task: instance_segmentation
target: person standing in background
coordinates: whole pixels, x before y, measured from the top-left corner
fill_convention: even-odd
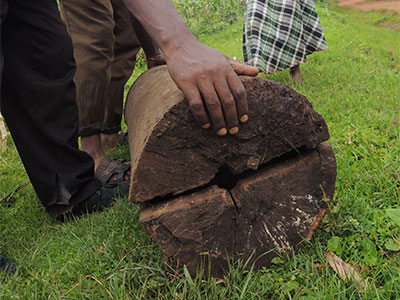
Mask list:
[[[243,47],[244,62],[252,66],[258,67],[260,71],[270,74],[290,68],[290,76],[292,80],[300,81],[300,64],[306,61],[306,56],[314,52],[324,50],[328,48],[320,23],[313,0],[247,0],[244,22]]]

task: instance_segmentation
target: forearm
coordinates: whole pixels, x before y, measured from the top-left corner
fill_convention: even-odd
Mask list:
[[[158,45],[156,43],[136,18],[134,18],[134,30],[141,45],[145,53],[148,58],[156,56],[160,54],[160,50]]]
[[[145,30],[159,46],[163,52],[171,78],[182,91],[188,101],[194,117],[203,128],[209,128],[212,124],[216,132],[220,135],[224,135],[228,132],[235,135],[239,129],[239,120],[245,123],[248,119],[248,109],[246,91],[237,74],[250,75],[257,75],[258,69],[239,64],[220,52],[201,43],[195,38],[178,13],[171,0],[124,0],[126,5],[131,12],[143,26]]]
[[[196,42],[197,40],[186,25],[173,4],[171,0],[123,0],[128,8],[135,17],[141,24],[147,32],[167,56],[172,51],[183,46],[185,43]]]

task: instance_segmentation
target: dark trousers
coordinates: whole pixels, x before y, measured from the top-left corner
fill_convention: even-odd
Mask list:
[[[78,149],[78,118],[73,79],[75,72],[72,43],[60,16],[56,0],[29,1],[23,0],[8,1],[8,10],[6,0],[0,0],[2,17],[0,26],[1,38],[2,73],[1,84],[1,110],[30,179],[36,192],[44,206],[77,204],[94,193],[100,186],[100,182],[94,178],[94,163],[90,156]]]

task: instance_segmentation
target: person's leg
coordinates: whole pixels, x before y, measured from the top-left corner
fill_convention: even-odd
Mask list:
[[[59,0],[60,4],[61,16],[66,24],[73,43],[74,51],[74,55],[77,65],[77,70],[74,78],[77,92],[76,99],[78,105],[79,121],[79,134],[84,137],[101,133],[104,128],[104,121],[105,107],[109,90],[109,85],[111,78],[111,67],[114,56],[113,51],[113,47],[115,40],[113,33],[114,24],[113,15],[113,9],[110,0]]]
[[[300,64],[297,65],[290,68],[290,79],[294,81],[299,82],[301,81]]]
[[[15,0],[9,3],[10,7],[8,16],[2,27],[2,45],[4,57],[4,66],[1,90],[1,109],[32,184],[42,203],[46,208],[54,206],[67,207],[81,203],[99,190],[101,184],[93,175],[93,160],[85,153],[78,150],[77,138],[78,130],[77,109],[75,101],[75,90],[73,82],[75,66],[72,54],[72,43],[59,16],[57,2],[53,0],[37,2]]]
[[[104,128],[104,122],[105,110],[111,77],[111,67],[113,59],[113,46],[115,41],[113,33],[114,24],[113,15],[113,9],[110,0],[60,0],[60,6],[62,17],[66,24],[74,45],[74,54],[77,64],[77,71],[74,79],[77,87],[77,96],[76,100],[78,105],[79,119],[79,133],[81,136],[81,149],[90,154],[94,160],[96,168],[105,156],[103,149],[101,145],[100,134]]]
[[[1,90],[2,82],[2,78],[4,63],[4,59],[2,43],[2,32],[3,24],[5,21],[8,14],[8,4],[7,0],[0,0],[0,88]],[[0,98],[0,104],[1,102],[1,96]]]
[[[115,168],[109,168],[103,148],[101,143],[100,134],[105,128],[104,121],[106,104],[108,100],[111,75],[111,68],[114,57],[114,46],[115,42],[114,31],[114,14],[112,5],[110,0],[60,0],[61,13],[72,39],[75,53],[74,54],[77,64],[77,72],[75,77],[75,81],[77,86],[77,98],[79,117],[79,132],[81,136],[81,149],[89,154],[93,159],[95,163],[96,177],[99,177],[96,171],[106,165],[105,169],[111,176],[105,181],[106,176],[102,176],[102,182],[117,182],[117,175],[113,176],[113,171],[126,173],[125,180],[129,180],[129,172],[125,172],[127,168],[116,161],[114,161]]]
[[[12,274],[16,272],[17,266],[16,262],[13,260],[6,259],[6,258],[0,255],[0,273],[10,273]],[[0,0],[0,39],[1,41],[3,23],[5,21],[8,11],[8,4],[6,0]],[[0,88],[1,90],[2,83],[3,63],[4,65],[3,51],[1,42],[0,43]],[[0,98],[0,104],[1,102],[1,96]]]
[[[133,72],[136,62],[136,56],[140,48],[140,43],[135,33],[133,26],[133,17],[124,4],[122,0],[111,0],[113,8],[115,25],[114,30],[115,41],[114,48],[114,57],[111,68],[111,78],[106,105],[105,120],[105,127],[102,135],[101,135],[103,146],[113,147],[117,144],[118,133],[121,129],[121,124],[123,105],[124,88],[127,81]]]

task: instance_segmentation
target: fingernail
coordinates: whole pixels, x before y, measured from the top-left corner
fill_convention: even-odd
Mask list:
[[[223,128],[217,131],[218,136],[219,135],[222,136],[227,134],[227,129],[225,128]]]
[[[239,129],[238,127],[234,127],[230,129],[229,132],[230,134],[234,134],[238,133]]]
[[[202,128],[206,129],[210,128],[210,123],[207,123],[203,125],[202,124]]]
[[[244,115],[240,118],[240,120],[243,124],[244,123],[248,121],[248,115],[246,114]]]

